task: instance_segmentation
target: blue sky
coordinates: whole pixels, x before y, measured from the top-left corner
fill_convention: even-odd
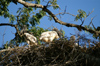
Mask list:
[[[100,26],[100,0],[58,0],[58,2],[57,2],[61,9],[61,10],[53,10],[52,8],[48,8],[55,14],[57,14],[60,12],[58,11],[62,12],[64,11],[61,11],[65,9],[65,5],[66,7],[67,5],[66,12],[68,12],[75,15],[79,13],[77,13],[78,9],[80,9],[84,10],[87,14],[93,10],[94,8],[94,12],[88,17],[83,25],[88,25],[91,20],[92,17],[96,16],[93,21],[93,23],[96,27],[99,26]],[[48,17],[44,16],[46,17],[42,17],[44,18],[40,20],[40,25],[37,25],[44,28],[45,29],[46,29],[53,26],[59,28],[57,29],[61,29],[61,28],[65,31],[65,35],[69,37],[70,35],[71,37],[70,33],[75,34],[76,34],[77,29],[72,27],[68,27],[61,25],[57,23],[56,24],[54,20],[50,21],[49,22]],[[1,46],[5,43],[7,42],[5,41],[9,41],[15,37],[14,33],[16,32],[15,28],[8,26],[0,26],[0,46]],[[74,21],[74,17],[70,15],[66,14],[64,15],[62,15],[60,19],[58,15],[57,16],[58,18],[63,21],[69,23],[77,24],[81,24],[81,21],[76,22]],[[9,12],[15,15],[16,15],[17,8],[19,7],[23,7],[24,6],[20,4],[16,5],[12,3],[11,3],[8,8],[9,8]],[[0,17],[0,23],[9,23],[9,20],[2,17]],[[3,34],[5,33],[4,38],[4,42],[3,39]],[[84,33],[83,31],[80,33]],[[42,4],[44,4],[43,2]]]

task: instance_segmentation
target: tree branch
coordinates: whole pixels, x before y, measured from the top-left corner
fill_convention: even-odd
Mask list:
[[[18,0],[18,2],[26,7],[33,7],[40,8],[44,8],[44,6],[39,4],[35,4],[26,2],[22,0]]]
[[[91,33],[96,33],[94,34],[99,35],[100,33],[99,31],[92,30],[84,27],[80,25],[73,24],[67,23],[64,22],[59,20],[51,11],[47,9],[42,9],[45,11],[50,15],[52,16],[55,21],[56,22],[60,24],[64,25],[68,27],[75,27],[79,30],[82,30],[80,29],[88,31]]]
[[[21,36],[20,32],[17,25],[15,25],[7,23],[0,23],[0,26],[8,26],[15,27],[17,33]]]
[[[56,23],[58,23],[64,25],[68,27],[76,27],[79,31],[84,30],[85,30],[91,33],[95,33],[96,35],[100,35],[100,32],[98,31],[92,30],[87,28],[80,25],[73,24],[67,23],[64,22],[59,20],[50,10],[46,8],[47,7],[39,4],[37,4],[29,3],[22,0],[17,0],[17,2],[18,2],[26,7],[31,7],[42,8],[42,10],[46,12],[50,15],[52,16]]]

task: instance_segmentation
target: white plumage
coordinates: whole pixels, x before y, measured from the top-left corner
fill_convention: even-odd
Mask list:
[[[34,36],[28,33],[24,33],[24,35],[27,37],[25,38],[27,43],[30,45],[37,45],[37,38]]]
[[[56,31],[46,31],[48,32],[43,32],[40,37],[39,39],[45,42],[51,42],[55,39],[58,39],[59,37]]]

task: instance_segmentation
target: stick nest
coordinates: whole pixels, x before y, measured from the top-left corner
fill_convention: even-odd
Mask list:
[[[73,43],[72,45],[68,40],[62,39],[58,40],[56,40],[51,43],[50,46],[47,47],[41,44],[42,45],[35,46],[31,46],[31,48],[23,47],[17,47],[8,49],[4,49],[0,51],[0,65],[6,66],[10,66],[14,65],[21,66],[25,65],[26,66],[100,66],[100,44],[97,44],[96,46],[89,48],[75,47]]]

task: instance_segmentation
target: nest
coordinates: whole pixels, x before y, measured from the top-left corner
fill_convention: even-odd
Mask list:
[[[48,45],[48,47],[41,44],[42,45],[35,46],[31,46],[31,48],[23,47],[17,47],[9,49],[1,50],[0,53],[0,65],[5,66],[11,66],[15,65],[20,66],[26,65],[24,66],[100,66],[100,50],[99,46],[97,46],[89,48],[83,48],[76,46],[78,47],[76,47],[67,40],[63,40],[64,39],[60,40],[56,40],[51,43],[49,47]]]

